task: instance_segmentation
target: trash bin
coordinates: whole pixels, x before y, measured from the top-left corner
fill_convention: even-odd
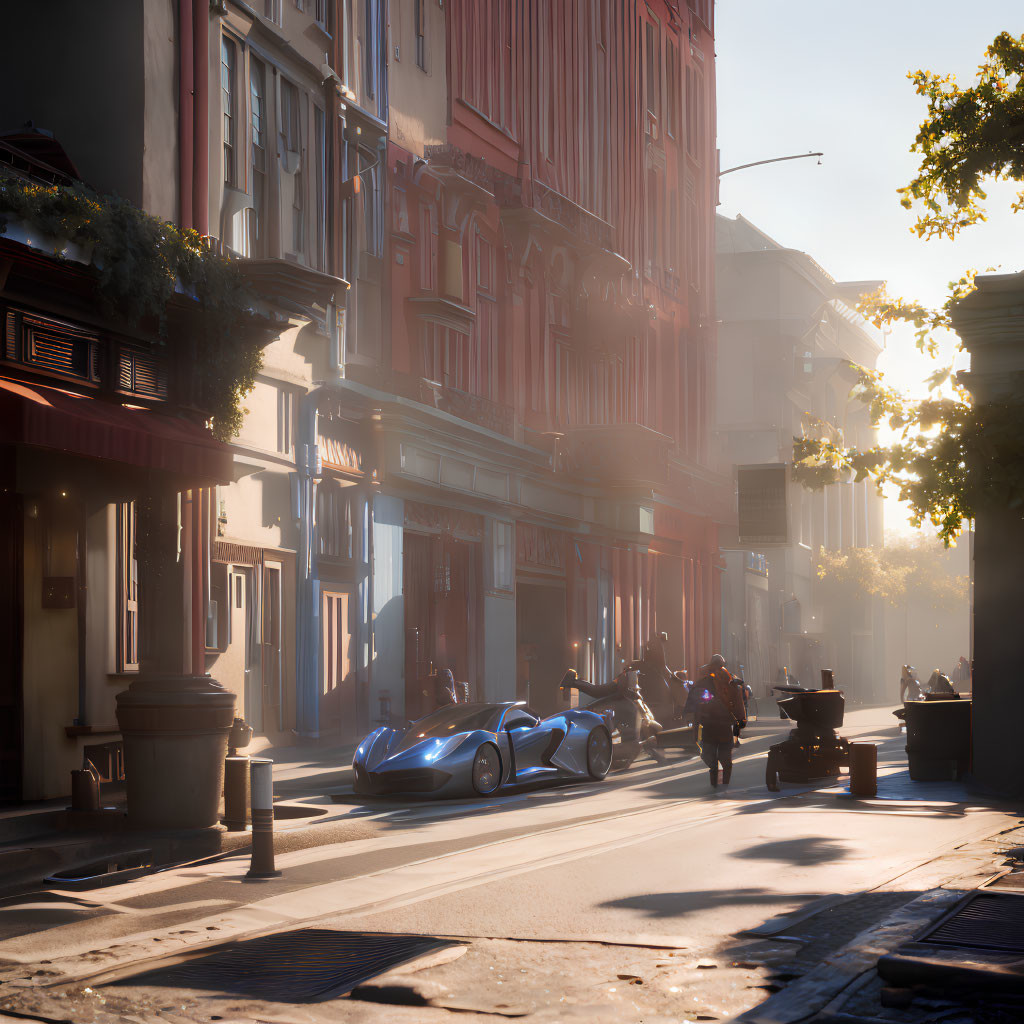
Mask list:
[[[916,781],[936,781],[957,779],[970,768],[971,748],[971,701],[952,696],[945,699],[936,699],[936,695],[929,695],[929,699],[905,702],[903,713],[896,712],[906,722],[908,766],[911,778]]]

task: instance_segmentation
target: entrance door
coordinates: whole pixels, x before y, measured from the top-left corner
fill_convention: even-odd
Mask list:
[[[356,729],[355,704],[355,674],[352,669],[352,634],[349,613],[351,596],[346,592],[322,591],[321,630],[322,634],[320,734],[345,739],[355,738]]]
[[[23,743],[22,734],[22,601],[23,588],[22,571],[22,505],[20,496],[8,493],[0,493],[0,805],[21,800]]]
[[[517,681],[517,695],[528,702],[532,710],[543,717],[552,714],[565,704],[559,691],[558,685],[566,669],[575,663],[569,653],[566,623],[566,594],[564,586],[520,583],[516,587],[517,660],[521,677]]]
[[[283,708],[282,600],[281,586],[282,568],[280,563],[266,562],[263,569],[262,606],[262,630],[261,659],[264,706],[279,730],[284,729]]]
[[[258,598],[254,584],[254,569],[249,566],[236,565],[231,567],[229,579],[230,593],[230,643],[235,646],[243,669],[243,713],[246,721],[258,735],[263,732],[262,660],[260,646],[260,628]]]

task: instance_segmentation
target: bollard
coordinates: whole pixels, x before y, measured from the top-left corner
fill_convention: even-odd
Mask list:
[[[224,807],[223,823],[229,831],[245,831],[249,821],[250,759],[245,755],[232,755],[225,758]]]
[[[875,743],[861,742],[852,742],[850,746],[850,792],[852,796],[861,797],[873,797],[877,795],[877,747]]]
[[[282,873],[274,868],[273,813],[273,760],[264,758],[251,758],[250,765],[251,815],[252,821],[252,851],[250,868],[246,877],[252,879],[275,877]]]

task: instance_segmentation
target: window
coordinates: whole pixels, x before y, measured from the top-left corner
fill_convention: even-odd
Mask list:
[[[426,59],[425,25],[425,8],[427,0],[414,0],[414,22],[416,63],[419,68],[425,71],[427,70]]]
[[[350,559],[354,557],[354,530],[352,500],[349,493],[353,488],[341,488],[334,479],[328,479],[317,489],[317,553],[325,558]]]
[[[497,400],[497,322],[495,246],[478,233],[476,237],[476,301],[477,317],[473,328],[475,343],[470,378],[470,391],[492,400]]]
[[[383,212],[383,195],[381,165],[382,154],[378,152],[359,151],[359,158],[367,167],[359,173],[362,181],[363,210],[364,250],[371,255],[379,257],[383,255],[383,237],[384,233]]]
[[[294,415],[294,396],[292,392],[283,388],[278,390],[277,443],[277,451],[282,454],[288,455],[292,454]]]
[[[686,129],[687,151],[699,164],[701,161],[705,127],[704,94],[703,77],[700,71],[694,68],[687,67],[686,76]]]
[[[326,195],[327,165],[326,120],[324,111],[314,106],[315,163],[316,221],[317,269],[325,270],[327,266],[327,199]]]
[[[264,64],[252,58],[250,62],[250,141],[252,172],[252,207],[250,213],[250,254],[254,257],[266,256],[267,184],[267,128],[266,81]]]
[[[646,180],[647,241],[646,250],[646,271],[648,276],[654,278],[656,267],[660,264],[659,253],[659,229],[660,205],[658,201],[659,183],[658,174],[652,170],[648,170]]]
[[[645,68],[646,98],[648,118],[648,132],[656,138],[659,134],[657,126],[661,115],[661,42],[660,23],[648,7],[648,14],[652,21],[646,23],[645,28],[646,45],[645,50]]]
[[[436,208],[432,205],[421,205],[419,212],[419,222],[418,250],[420,287],[425,292],[432,292],[436,289],[437,277],[438,237],[438,224]]]
[[[278,26],[282,25],[282,0],[265,0],[264,7],[264,16],[269,20]]]
[[[299,99],[298,88],[282,77],[281,82],[281,106],[280,133],[282,148],[287,152],[297,154],[301,152],[301,141]]]
[[[118,672],[136,671],[139,666],[138,641],[138,573],[136,529],[136,511],[134,502],[119,502],[116,506],[117,528],[117,551],[116,556],[117,594],[116,647]]]
[[[422,325],[421,343],[424,374],[424,378],[458,390],[467,390],[469,338],[466,334],[433,322],[427,322]]]
[[[333,3],[329,0],[315,0],[315,19],[317,23],[323,30],[329,34],[333,34]]]
[[[221,57],[221,72],[223,123],[224,180],[230,186],[236,183],[236,155],[235,139],[236,107],[235,86],[236,50],[234,43],[222,36]]]
[[[679,50],[675,43],[669,40],[666,44],[666,91],[665,114],[665,130],[668,135],[675,139],[680,137],[681,94],[680,85],[680,57]]]
[[[281,147],[289,156],[284,166],[286,171],[294,168],[290,176],[290,182],[282,180],[285,202],[290,198],[291,215],[290,251],[298,256],[305,251],[304,194],[305,184],[300,162],[302,149],[299,90],[292,84],[282,77],[281,82],[281,106],[280,129]]]
[[[364,7],[363,39],[362,37],[364,64],[364,90],[367,96],[372,99],[377,98],[379,47],[379,7],[378,0],[365,0]]]

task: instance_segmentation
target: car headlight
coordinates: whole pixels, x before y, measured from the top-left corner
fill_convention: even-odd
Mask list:
[[[462,742],[463,736],[457,736],[442,738],[435,738],[432,742],[432,748],[424,752],[423,758],[426,762],[433,763],[445,756],[456,748]]]

